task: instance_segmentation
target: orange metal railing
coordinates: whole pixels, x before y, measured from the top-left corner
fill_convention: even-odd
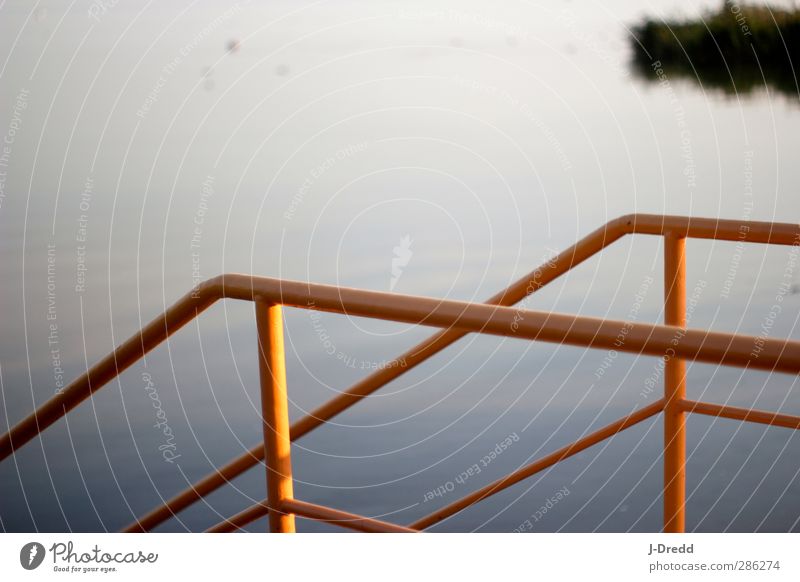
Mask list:
[[[800,342],[788,340],[686,329],[685,239],[692,238],[800,246],[800,225],[707,219],[637,214],[613,220],[482,304],[369,291],[243,275],[223,275],[203,283],[0,438],[1,462],[222,297],[254,301],[257,322],[264,440],[127,527],[124,531],[148,531],[250,468],[265,461],[267,498],[208,530],[216,532],[233,531],[267,515],[271,532],[293,532],[295,515],[327,522],[359,531],[380,532],[407,532],[423,530],[454,514],[658,413],[664,413],[664,532],[682,532],[685,526],[685,415],[690,412],[800,430],[800,417],[686,400],[685,361],[695,361],[794,374],[800,373]],[[613,348],[619,351],[665,358],[664,398],[555,451],[405,527],[294,499],[291,466],[291,443],[471,332],[596,348]],[[283,341],[282,306],[318,310],[443,328],[438,332],[291,426],[289,422]],[[517,309],[510,307],[627,234],[659,235],[665,238],[665,326]],[[629,331],[622,346],[616,339],[623,326]]]

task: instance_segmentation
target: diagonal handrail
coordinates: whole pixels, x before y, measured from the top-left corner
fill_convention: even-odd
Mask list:
[[[390,361],[383,369],[375,371],[293,424],[290,431],[292,440],[296,440],[408,371],[416,367],[463,337],[467,333],[454,329],[446,329],[436,333]],[[549,264],[541,265],[487,300],[485,304],[509,306],[513,305],[557,278],[625,235],[632,223],[636,222],[634,215],[620,217],[600,227],[555,257]],[[222,467],[213,471],[186,489],[125,528],[126,532],[147,532],[264,460],[264,443],[258,443]]]
[[[623,215],[607,223],[586,236],[548,262],[538,267],[486,301],[487,304],[509,306],[517,303],[588,259],[627,234],[663,235],[673,233],[693,238],[789,245],[796,243],[800,230],[796,225],[755,222],[748,222],[744,230],[740,221],[639,214]],[[372,373],[339,395],[296,422],[291,428],[291,440],[296,440],[406,372],[412,369],[466,335],[461,330],[445,330],[435,334],[389,362],[385,368]],[[124,532],[148,531],[261,462],[264,457],[263,443],[258,443],[232,461],[207,475],[127,527]]]
[[[485,499],[566,459],[581,452],[586,449],[663,411],[665,402],[663,398],[646,407],[632,412],[628,415],[601,428],[588,435],[545,456],[440,509],[416,521],[407,527],[413,531],[421,531],[466,508]],[[237,530],[268,514],[267,502],[263,501],[251,506],[207,530],[210,533],[229,533]]]
[[[143,356],[217,300],[224,297],[269,302],[355,315],[436,326],[446,328],[403,355],[406,366],[391,366],[368,377],[291,427],[291,438],[298,438],[471,331],[593,347],[611,347],[611,339],[622,324],[632,327],[624,351],[664,356],[677,331],[684,335],[674,354],[686,359],[792,372],[798,372],[800,343],[716,333],[645,324],[604,320],[576,316],[512,309],[506,307],[529,295],[623,236],[632,233],[790,245],[800,243],[800,227],[790,224],[758,223],[650,215],[631,215],[619,218],[598,229],[550,261],[490,299],[487,305],[398,295],[238,275],[224,275],[208,281],[166,311],[20,423],[0,439],[0,460],[5,458]],[[259,445],[129,527],[129,531],[146,531],[254,465],[263,459],[263,445]],[[761,347],[756,359],[750,353],[756,340]]]
[[[484,500],[586,449],[663,411],[665,404],[665,400],[661,399],[649,405],[603,427],[584,437],[506,475],[485,486],[414,522],[409,527],[413,529],[423,530],[453,515],[474,504]]]

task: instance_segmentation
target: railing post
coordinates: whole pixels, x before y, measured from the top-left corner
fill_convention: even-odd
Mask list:
[[[679,533],[683,532],[685,527],[685,414],[680,405],[685,398],[685,361],[668,354],[665,365],[664,450],[664,532]],[[686,328],[686,287],[685,238],[670,234],[664,236],[665,246],[665,324]],[[681,338],[676,336],[675,342]]]
[[[265,456],[267,479],[267,495],[269,510],[269,528],[272,533],[295,533],[294,514],[281,512],[281,507],[284,500],[293,498],[293,485],[291,463],[291,448],[285,368],[282,309],[280,305],[256,301],[255,306],[259,348],[259,363]]]

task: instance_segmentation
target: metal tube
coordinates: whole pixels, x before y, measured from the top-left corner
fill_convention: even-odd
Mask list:
[[[663,510],[664,532],[684,532],[685,524],[685,451],[686,443],[684,410],[681,405],[686,393],[685,380],[686,369],[684,360],[681,360],[673,349],[665,357],[664,396],[664,473]],[[665,308],[664,313],[665,323],[683,329],[686,324],[686,288],[685,239],[668,234],[664,239],[665,267]],[[676,333],[674,340],[676,344],[681,341],[683,334],[679,329]]]
[[[637,322],[613,320],[566,314],[518,309],[476,303],[397,294],[243,275],[227,275],[224,296],[231,298],[279,303],[288,306],[322,311],[392,321],[458,329],[506,337],[594,348],[611,348],[630,353],[664,357],[668,355],[687,360],[787,373],[800,373],[800,341],[750,336]],[[618,347],[617,336],[623,326],[629,330],[624,345]]]
[[[291,428],[292,440],[298,439],[376,391],[401,375],[419,365],[469,333],[459,329],[446,329],[436,333],[392,360],[387,366],[370,374],[296,422]],[[623,216],[597,229],[558,255],[552,260],[538,267],[486,301],[487,304],[511,306],[538,290],[614,242],[629,232],[633,221],[630,216]],[[131,532],[149,531],[182,510],[254,466],[263,460],[263,445],[259,443],[221,468],[217,469],[127,527],[124,531]]]
[[[206,530],[206,533],[231,533],[252,522],[269,514],[269,510],[266,499],[261,502],[255,504],[227,519]]]
[[[465,330],[446,326],[444,330],[433,335],[396,358],[382,369],[374,372],[338,396],[332,399],[297,422],[292,428],[292,440],[299,438],[401,375],[420,364],[474,330]],[[485,301],[485,305],[512,306],[562,275],[626,234],[628,226],[623,217],[607,224],[588,235],[546,263],[538,267],[503,290]]]
[[[417,531],[410,528],[363,516],[342,511],[295,499],[290,499],[283,502],[283,509],[290,511],[300,516],[328,523],[357,531],[373,533],[417,533]],[[208,529],[206,533],[230,533],[268,514],[268,503],[265,499]]]
[[[178,512],[222,486],[262,461],[264,457],[264,446],[263,441],[242,455],[206,476],[166,502],[121,530],[125,533],[137,533],[148,532],[173,516]]]
[[[800,245],[800,225],[791,223],[747,221],[663,215],[641,214],[634,214],[617,219],[630,221],[630,233],[691,238],[777,245]]]
[[[728,406],[689,400],[683,400],[681,404],[682,408],[687,412],[732,419],[741,421],[759,423],[774,426],[800,430],[800,417],[772,412]]]
[[[188,294],[101,360],[64,388],[62,392],[47,401],[0,438],[0,462],[50,426],[92,394],[112,380],[162,342],[173,333],[195,318],[221,296],[221,289],[216,290],[202,285],[198,290]]]
[[[293,497],[293,486],[291,462],[291,444],[289,432],[288,401],[286,385],[283,330],[282,306],[275,304],[267,304],[257,301],[255,307],[259,346],[259,363],[267,484],[267,493],[270,531],[274,533],[295,533],[294,514],[283,512],[282,503]]]
[[[290,499],[283,502],[283,508],[304,517],[363,532],[376,533],[417,533],[417,530],[362,516],[295,499]]]
[[[552,261],[539,267],[488,300],[487,304],[512,305],[539,289],[627,234],[663,235],[669,232],[683,233],[687,237],[784,245],[797,244],[800,239],[800,226],[786,223],[749,222],[641,214],[632,214],[619,217],[588,235],[561,253]],[[304,435],[412,368],[426,360],[464,336],[467,332],[457,329],[446,329],[436,334],[394,359],[389,366],[366,377],[338,396],[295,423],[291,430],[293,440]],[[221,468],[214,471],[129,526],[125,531],[148,531],[257,464],[263,459],[263,447],[259,443]]]
[[[661,399],[646,407],[632,413],[530,464],[420,519],[409,526],[414,529],[422,530],[435,524],[446,518],[523,480],[557,463],[582,451],[591,446],[657,414],[663,410],[665,400]]]
[[[232,275],[223,275],[207,281],[175,304],[166,312],[69,385],[60,396],[50,400],[0,438],[0,460],[4,459],[112,379],[223,295],[253,300],[258,289],[270,284],[270,280]],[[489,300],[495,305],[511,305],[599,251],[624,235],[633,233],[785,245],[800,245],[800,228],[797,224],[741,221],[638,214],[632,214],[610,221],[562,253],[546,266],[532,272]],[[484,331],[451,323],[453,327],[439,333],[410,351],[426,346],[422,357],[409,367],[397,366],[398,373],[381,376],[374,374],[297,423],[292,429],[292,438],[301,436],[353,404],[403,372],[428,358],[470,331]],[[263,448],[260,444],[209,475],[129,527],[124,531],[147,531],[256,464],[263,458]],[[707,334],[715,345],[713,358],[700,360],[768,369],[774,361],[776,370],[796,373],[797,342],[767,342],[766,347],[756,343],[748,356],[746,344],[754,339],[742,335],[732,348],[729,360],[720,359],[720,342],[729,337],[724,334]],[[679,355],[693,359],[692,350],[702,351],[693,337],[690,347]],[[416,321],[395,315],[381,318],[397,321]],[[429,321],[417,321],[418,323],[447,326]],[[785,359],[778,356],[785,351],[789,354]]]

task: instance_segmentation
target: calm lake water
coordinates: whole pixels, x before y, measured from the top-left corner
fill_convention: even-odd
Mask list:
[[[694,15],[701,7],[672,1],[650,9],[630,0],[598,3],[372,2],[212,2],[67,4],[10,0],[0,6],[0,132],[6,140],[0,179],[0,428],[4,431],[203,279],[224,272],[238,272],[464,300],[483,300],[611,218],[635,212],[797,222],[800,215],[800,102],[764,91],[733,96],[682,79],[642,80],[630,72],[627,28],[646,13]],[[607,352],[471,335],[293,445],[297,498],[405,524],[659,397],[662,375],[657,359],[619,355],[609,367]],[[114,531],[261,439],[253,306],[233,301],[219,303],[0,467],[0,527],[7,531]],[[645,422],[442,523],[436,531],[513,531],[529,520],[534,531],[656,531],[661,526],[662,424],[658,418]],[[800,438],[794,431],[693,416],[688,427],[687,529],[698,531],[795,531],[800,529]],[[800,338],[800,272],[792,271],[792,248],[689,241],[690,325],[734,332]],[[291,416],[298,418],[429,334],[431,329],[287,309],[286,337]],[[657,322],[662,319],[662,249],[658,237],[628,237],[534,295],[528,308]],[[692,364],[688,379],[689,397],[800,415],[800,387],[792,376]],[[265,496],[263,468],[256,468],[159,528],[165,532],[204,529]],[[787,279],[793,285],[776,320],[769,315]],[[301,520],[302,531],[328,531],[324,525]]]

